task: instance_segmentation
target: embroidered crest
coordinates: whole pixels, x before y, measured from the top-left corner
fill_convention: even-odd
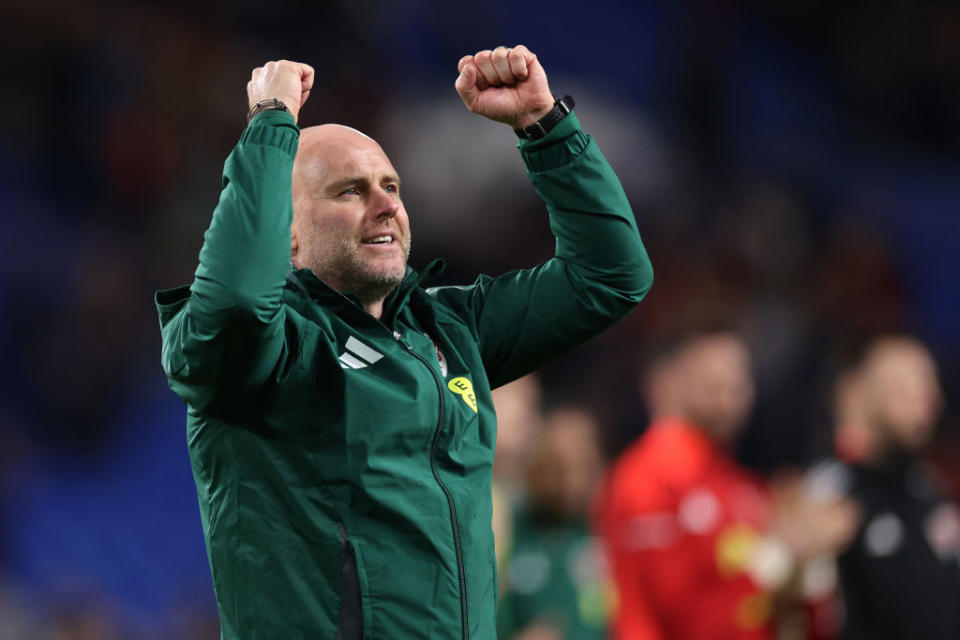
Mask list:
[[[451,380],[448,384],[448,388],[455,393],[461,396],[464,402],[476,413],[478,412],[478,407],[473,387],[471,381],[465,377],[458,377]]]

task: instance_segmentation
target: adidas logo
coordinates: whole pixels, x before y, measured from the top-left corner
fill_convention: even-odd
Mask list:
[[[383,358],[383,355],[364,344],[352,336],[348,338],[345,346],[346,350],[343,354],[339,356],[339,363],[343,369],[360,369],[372,364]]]

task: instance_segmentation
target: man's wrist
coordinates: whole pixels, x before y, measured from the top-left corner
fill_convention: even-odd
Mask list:
[[[514,129],[522,129],[531,126],[549,114],[553,109],[556,103],[555,101],[531,112],[510,126]]]
[[[256,115],[266,111],[278,111],[290,113],[296,122],[297,114],[288,107],[286,103],[276,98],[268,98],[270,99],[261,100],[255,103],[249,110],[247,114],[247,120],[248,124]]]
[[[574,106],[574,101],[571,96],[567,95],[562,98],[555,101],[549,110],[537,120],[524,127],[519,127],[514,129],[515,134],[522,140],[530,140],[534,141],[539,140],[545,137],[562,121],[571,113]]]

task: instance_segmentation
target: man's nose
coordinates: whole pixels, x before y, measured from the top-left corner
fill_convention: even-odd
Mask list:
[[[384,218],[391,218],[397,215],[400,205],[398,198],[393,194],[382,188],[377,187],[372,192],[372,199],[371,206],[374,216],[379,219]]]

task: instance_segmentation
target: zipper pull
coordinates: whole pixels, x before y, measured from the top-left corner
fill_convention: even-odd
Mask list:
[[[393,334],[396,341],[401,344],[404,348],[412,353],[413,350],[410,344],[405,340],[400,332],[394,329]]]

